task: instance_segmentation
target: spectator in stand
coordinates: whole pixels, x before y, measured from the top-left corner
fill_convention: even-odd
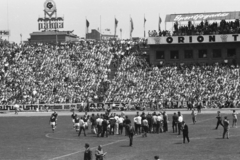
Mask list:
[[[149,37],[167,36],[176,36],[195,35],[207,35],[226,34],[235,34],[240,33],[239,23],[239,19],[234,20],[236,21],[232,21],[220,20],[222,21],[218,24],[217,22],[209,23],[206,19],[205,21],[201,21],[200,24],[193,24],[192,21],[188,21],[187,25],[181,24],[183,25],[179,25],[177,21],[175,22],[173,27],[174,29],[173,34],[171,35],[169,31],[163,31],[159,33],[158,34],[155,30],[153,31],[149,31]]]
[[[221,106],[226,107],[239,106],[240,88],[238,79],[239,65],[225,65],[220,64],[212,65],[186,65],[175,66],[171,65],[159,66],[150,66],[146,60],[145,54],[138,49],[143,40],[138,41],[120,40],[95,42],[82,40],[81,42],[73,43],[68,43],[65,45],[54,45],[41,43],[35,44],[23,44],[19,45],[3,41],[0,42],[0,85],[1,91],[0,98],[3,105],[12,104],[60,103],[107,102],[127,102],[146,105],[155,102],[164,104],[172,104],[177,107],[184,102],[190,101],[194,104],[198,102],[207,107],[217,107]],[[196,26],[190,23],[185,27],[178,25],[178,32],[184,32],[189,29],[193,34],[205,32],[206,25],[209,33],[217,30],[216,34],[222,34],[227,31],[226,27],[234,33],[239,27],[239,20],[232,22],[222,21],[219,25],[203,22]],[[96,111],[102,108],[100,107],[96,108],[91,106]],[[115,71],[111,70],[115,63]]]

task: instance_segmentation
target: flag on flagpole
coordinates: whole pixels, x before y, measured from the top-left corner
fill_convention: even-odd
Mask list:
[[[115,17],[115,24],[114,37],[116,35],[117,25],[118,25],[118,21]]]
[[[162,21],[160,15],[159,17],[159,21],[158,28],[159,32],[161,32],[161,26],[160,26]]]
[[[144,15],[144,39],[146,35],[145,34],[145,27],[146,19]]]
[[[122,29],[120,27],[120,37],[122,40]]]
[[[134,29],[133,22],[132,18],[130,18],[130,40],[132,37],[132,33]]]
[[[88,20],[86,18],[86,31],[88,34],[88,29],[90,24]]]

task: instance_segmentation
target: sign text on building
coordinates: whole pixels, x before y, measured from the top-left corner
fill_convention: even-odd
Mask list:
[[[232,42],[240,42],[240,35],[238,34],[226,34],[224,35],[203,35],[185,36],[181,36],[163,37],[149,37],[148,39],[148,43],[149,45],[164,44],[181,44],[198,43],[215,43]]]

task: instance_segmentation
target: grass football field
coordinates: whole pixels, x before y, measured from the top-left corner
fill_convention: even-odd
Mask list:
[[[55,133],[52,133],[49,123],[50,112],[43,115],[30,115],[21,116],[21,111],[18,115],[4,116],[0,116],[0,160],[83,160],[84,150],[85,143],[89,143],[92,149],[94,158],[95,160],[94,152],[97,145],[103,145],[104,152],[108,152],[105,160],[153,160],[155,155],[159,156],[161,160],[240,160],[240,152],[239,148],[240,140],[240,128],[230,128],[230,139],[222,139],[223,128],[220,126],[217,131],[214,129],[216,124],[216,112],[218,111],[214,111],[215,114],[203,113],[197,115],[197,123],[193,126],[191,119],[190,111],[183,114],[184,120],[189,125],[189,131],[190,143],[182,144],[182,136],[172,132],[171,123],[172,112],[168,112],[170,122],[169,125],[169,130],[167,133],[153,134],[148,134],[148,137],[144,138],[140,135],[135,135],[133,142],[133,146],[129,148],[129,138],[123,135],[118,135],[110,136],[107,138],[99,138],[89,132],[85,138],[82,134],[79,138],[76,132],[73,128],[70,116],[71,112],[64,114],[59,113],[58,125]],[[227,115],[230,120],[230,124],[232,124],[232,119],[231,112],[226,112],[223,116]],[[133,122],[133,114],[130,118]]]

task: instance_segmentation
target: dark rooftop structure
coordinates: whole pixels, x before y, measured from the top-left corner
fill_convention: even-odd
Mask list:
[[[78,36],[72,33],[74,31],[45,31],[41,32],[34,32],[30,34],[30,37],[29,42],[32,43],[57,43],[73,41],[78,41]]]

